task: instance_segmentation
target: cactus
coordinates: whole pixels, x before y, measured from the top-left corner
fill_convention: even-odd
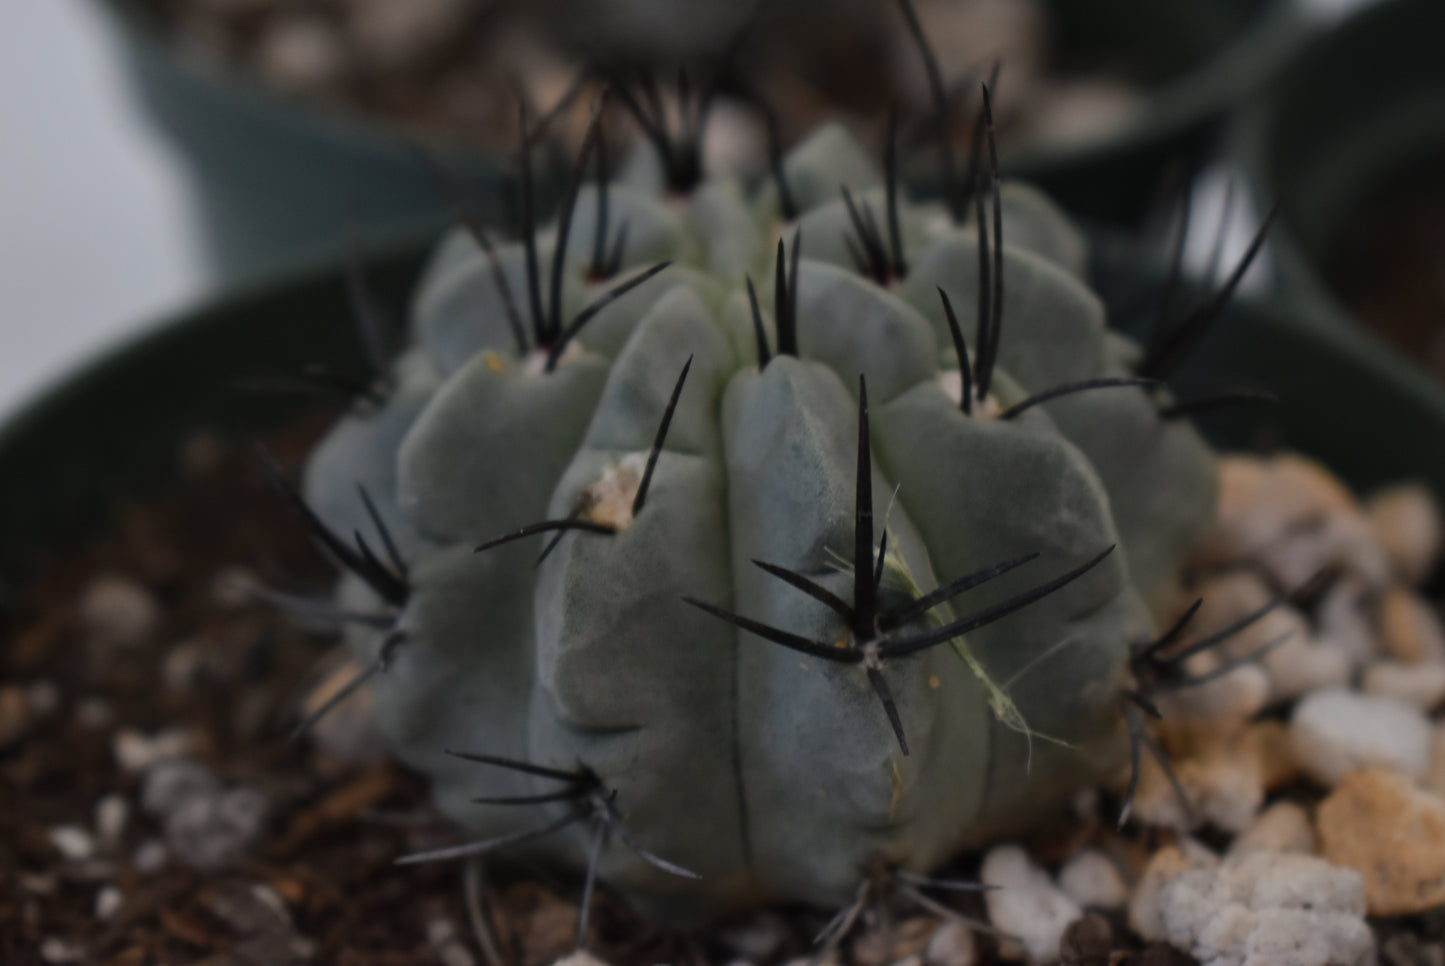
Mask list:
[[[1021,827],[1070,792],[1140,755],[1149,685],[1190,683],[1162,655],[1183,624],[1154,640],[1156,622],[1177,611],[1181,562],[1213,514],[1214,458],[1158,381],[1198,335],[1206,305],[1141,348],[1107,328],[1100,301],[1085,285],[1083,236],[1037,191],[999,182],[994,161],[938,203],[912,204],[896,186],[893,137],[881,168],[842,128],[823,128],[775,164],[776,179],[754,193],[666,160],[585,184],[597,138],[589,137],[556,224],[534,229],[524,136],[521,240],[498,246],[474,224],[441,241],[413,299],[411,337],[374,400],[345,417],[311,457],[299,506],[346,574],[335,607],[375,696],[378,721],[401,760],[429,776],[438,805],[477,840],[408,859],[460,858],[504,847],[586,872],[587,895],[599,878],[661,920],[688,924],[761,900],[845,905],[879,866],[916,878],[968,847]]]

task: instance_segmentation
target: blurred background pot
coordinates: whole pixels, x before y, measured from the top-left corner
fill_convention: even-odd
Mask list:
[[[1321,327],[1364,326],[1445,378],[1445,111],[1445,5],[1436,0],[1382,0],[1313,40],[1279,76],[1268,94],[1241,122],[1238,147],[1257,198],[1279,200],[1280,216],[1272,242],[1282,289],[1305,307],[1305,316]]]
[[[130,0],[104,0],[100,5],[128,64],[137,95],[190,170],[212,265],[223,280],[256,276],[336,246],[356,227],[382,235],[403,225],[438,228],[445,221],[447,208],[431,175],[405,141],[402,132],[373,121],[278,96],[250,77],[226,71],[179,51],[146,10]],[[478,197],[494,198],[499,171],[497,158],[445,144],[434,148],[450,169],[467,172],[484,189]]]
[[[1293,3],[1274,0],[1228,0],[1160,3],[1147,0],[1048,0],[1055,46],[1081,69],[1104,69],[1137,85],[1146,96],[1112,129],[1062,142],[1039,139],[1006,153],[1008,168],[1019,177],[1035,182],[1079,215],[1105,224],[1133,224],[1146,214],[1171,166],[1212,151],[1227,115],[1254,97],[1302,42],[1309,29]]]
[[[711,0],[540,0],[526,5],[500,0],[352,0],[367,16],[349,25],[370,73],[350,86],[386,109],[386,117],[321,95],[342,68],[323,29],[290,14],[339,7],[337,3],[287,6],[279,0],[97,0],[115,27],[142,99],[193,171],[214,261],[226,278],[250,275],[338,241],[353,222],[376,228],[437,222],[447,205],[406,139],[418,140],[466,182],[488,221],[500,217],[500,180],[516,141],[506,77],[519,73],[537,104],[558,98],[576,64],[600,56],[626,70],[652,66],[670,81],[673,64],[696,64],[725,54],[749,5]],[[1144,211],[1168,162],[1199,150],[1222,115],[1258,88],[1301,32],[1285,0],[920,0],[918,10],[949,82],[958,82],[966,125],[977,106],[976,85],[996,58],[1003,61],[998,107],[1005,167],[1043,185],[1082,215],[1105,222],[1131,223]],[[916,117],[932,109],[925,74],[895,5],[864,0],[788,0],[771,4],[737,49],[733,88],[758,88],[779,111],[785,136],[796,136],[824,116],[880,116],[893,100]],[[384,89],[390,60],[425,62],[426,26],[449,42],[476,33],[487,78],[446,77],[442,107]],[[184,20],[198,10],[221,11],[243,26],[282,6],[294,22],[284,43],[218,36],[213,22]],[[756,120],[731,125],[740,147],[761,168],[762,138]],[[475,29],[491,11],[520,10],[516,29]],[[405,10],[421,40],[402,44],[391,22]],[[271,83],[262,82],[256,62],[270,64]],[[920,163],[925,182],[934,168]]]
[[[197,436],[242,439],[316,411],[315,403],[294,395],[247,392],[242,385],[262,375],[295,374],[317,361],[344,372],[366,372],[340,265],[333,262],[300,267],[166,322],[63,382],[0,429],[0,579],[17,582],[40,561],[85,537],[127,503],[179,478],[188,442]],[[1401,366],[1387,349],[1347,327],[1321,331],[1289,306],[1235,301],[1172,382],[1185,399],[1244,382],[1279,391],[1283,401],[1275,408],[1219,411],[1200,422],[1215,441],[1232,448],[1283,445],[1317,456],[1361,491],[1406,477],[1423,479],[1445,495],[1445,449],[1435,444],[1445,436],[1445,391],[1422,374]],[[1144,265],[1131,245],[1100,238],[1095,245],[1094,274],[1116,324],[1138,332],[1151,321],[1164,285],[1164,271]],[[367,277],[378,301],[399,319],[430,243],[414,239],[399,241],[369,260]]]

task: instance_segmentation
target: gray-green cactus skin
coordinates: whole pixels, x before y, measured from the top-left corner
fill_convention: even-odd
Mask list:
[[[498,273],[530,326],[524,246],[500,245],[493,262],[461,231],[441,242],[411,305],[412,342],[396,365],[387,403],[346,417],[311,457],[305,497],[335,532],[373,534],[380,519],[409,568],[393,628],[406,636],[371,682],[379,725],[402,761],[430,777],[438,806],[479,839],[508,836],[567,818],[573,803],[476,804],[476,796],[537,796],[559,791],[557,779],[462,759],[452,749],[596,775],[635,845],[697,874],[675,877],[615,843],[600,854],[600,878],[645,912],[680,924],[760,901],[845,904],[873,861],[927,872],[964,849],[1014,830],[1122,762],[1121,706],[1130,644],[1147,640],[1172,600],[1183,557],[1212,517],[1216,476],[1210,452],[1188,425],[1159,418],[1158,395],[1131,386],[1071,394],[1002,420],[996,412],[1059,384],[1133,374],[1137,347],[1107,329],[1102,304],[1083,282],[1084,239],[1046,199],[1021,184],[1002,188],[1003,323],[989,405],[961,411],[959,363],[938,290],[947,292],[971,343],[980,281],[978,230],[932,205],[898,204],[907,272],[882,284],[857,272],[842,240],[850,224],[839,183],[879,217],[886,199],[881,169],[845,132],[828,127],[792,151],[782,169],[801,217],[787,223],[771,186],[749,196],[734,183],[708,182],[681,198],[637,175],[609,186],[610,225],[628,224],[620,277],[667,259],[671,266],[602,309],[548,371],[545,347],[520,355]],[[910,748],[906,756],[862,664],[835,663],[780,646],[686,602],[685,597],[808,639],[847,646],[854,634],[840,614],[752,561],[788,568],[847,600],[853,581],[860,375],[866,375],[875,536],[888,536],[877,607],[892,610],[955,578],[1033,553],[1038,557],[909,621],[893,633],[915,635],[979,612],[1070,571],[1117,543],[1118,550],[1065,586],[1000,620],[880,666]],[[564,323],[612,283],[589,275],[598,199],[592,185],[577,198],[559,294]],[[790,246],[800,227],[795,354],[780,352],[769,286],[779,237]],[[518,845],[533,856],[582,869],[594,840],[586,821]],[[477,544],[543,520],[608,521],[616,533],[566,532],[539,564],[552,532],[474,553]],[[641,511],[626,508],[686,360],[692,359]],[[762,367],[744,276],[759,282],[770,360]],[[357,660],[373,662],[388,632],[364,628],[349,635]],[[349,577],[339,593],[349,609],[378,609],[376,593]],[[548,288],[557,232],[537,233],[542,289]]]

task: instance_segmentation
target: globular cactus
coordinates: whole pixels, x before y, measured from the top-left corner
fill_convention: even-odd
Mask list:
[[[1175,608],[1182,560],[1213,514],[1214,458],[1155,379],[1197,333],[1188,318],[1143,350],[1107,328],[1101,301],[1085,285],[1083,236],[1038,192],[983,176],[938,204],[909,204],[894,183],[891,148],[882,169],[840,128],[824,128],[776,164],[776,179],[751,195],[723,180],[679,185],[667,165],[584,186],[588,146],[556,225],[533,231],[525,179],[523,240],[497,247],[478,229],[444,239],[414,296],[410,343],[392,367],[383,401],[345,417],[310,459],[304,492],[323,542],[350,571],[339,592],[352,650],[374,692],[378,722],[401,760],[430,777],[438,806],[479,840],[416,859],[469,855],[504,846],[598,876],[646,913],[691,923],[755,901],[848,902],[871,868],[927,873],[963,849],[1022,826],[1076,788],[1118,768],[1148,700],[1132,690],[1131,651],[1159,678],[1154,622]]]

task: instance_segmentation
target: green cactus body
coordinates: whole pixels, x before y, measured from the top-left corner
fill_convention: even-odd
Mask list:
[[[771,358],[763,367],[743,277],[773,279],[776,241],[794,239],[769,189],[750,201],[735,185],[710,182],[684,199],[623,182],[609,190],[610,225],[628,225],[621,276],[666,258],[674,264],[598,312],[548,370],[545,348],[520,354],[497,281],[499,271],[530,327],[524,247],[502,246],[494,264],[462,233],[444,240],[414,299],[412,345],[399,362],[389,403],[345,419],[312,457],[306,481],[307,500],[337,533],[373,533],[380,518],[409,569],[394,628],[406,635],[373,683],[379,722],[401,759],[430,776],[439,806],[478,838],[504,837],[568,819],[573,803],[476,804],[476,796],[547,796],[560,779],[464,760],[449,748],[595,775],[635,845],[697,875],[676,877],[627,847],[601,851],[600,877],[648,913],[685,923],[765,899],[835,905],[849,900],[871,861],[926,872],[965,848],[1013,829],[1119,760],[1128,646],[1152,635],[1151,609],[1169,606],[1182,555],[1212,514],[1214,470],[1208,451],[1188,426],[1165,422],[1139,387],[1078,393],[1001,420],[987,415],[1061,383],[1131,373],[1133,347],[1106,330],[1101,304],[1080,280],[1084,242],[1046,200],[1020,185],[1002,191],[1004,323],[989,406],[961,412],[959,366],[936,288],[947,291],[970,335],[980,277],[976,225],[955,225],[940,207],[900,205],[907,275],[881,284],[856,272],[841,240],[850,218],[835,189],[844,170],[856,201],[877,215],[884,211],[880,172],[850,138],[831,128],[796,149],[784,166],[802,214],[793,353],[780,351],[776,313],[761,313]],[[838,663],[779,646],[690,605],[685,598],[822,643],[863,645],[841,613],[752,562],[786,568],[845,600],[854,586],[860,374],[867,377],[872,525],[887,538],[876,607],[885,616],[950,580],[1032,553],[1037,558],[887,630],[913,639],[1058,577],[1117,543],[1122,548],[1073,581],[1006,617],[877,666],[897,707],[900,736],[881,707],[865,663]],[[591,276],[596,193],[579,195],[559,291],[563,326],[613,281]],[[601,840],[579,821],[518,847],[580,869]],[[571,518],[615,532],[548,532],[474,553],[476,544],[540,521]],[[639,513],[630,504],[686,362],[692,360]],[[548,290],[556,232],[538,233],[539,289]],[[358,659],[372,662],[385,632],[366,628],[350,636]],[[376,607],[372,590],[350,577],[339,592],[350,607]],[[372,494],[375,518],[354,497],[359,482]]]

